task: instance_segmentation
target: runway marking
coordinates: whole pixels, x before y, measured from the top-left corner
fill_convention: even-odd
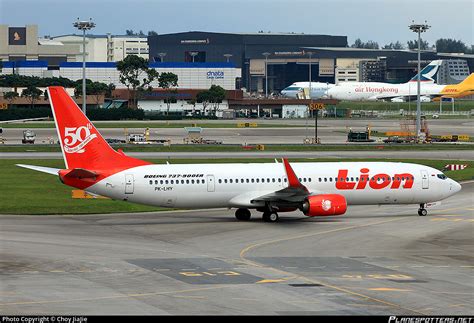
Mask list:
[[[287,279],[262,279],[264,280],[257,281],[256,284],[275,283],[279,283],[287,281]]]
[[[449,307],[463,307],[468,304],[452,304],[454,305],[449,305]]]
[[[389,291],[404,292],[408,292],[413,290],[404,289],[392,288],[385,288],[381,287],[383,288],[370,288],[367,290],[376,291]]]
[[[189,293],[199,291],[215,290],[227,288],[234,287],[233,285],[226,285],[222,286],[218,286],[192,289],[173,291],[165,292],[143,293],[104,296],[100,297],[86,298],[66,299],[56,300],[18,302],[0,303],[0,306],[21,305],[30,305],[66,303],[70,302],[91,301],[114,299],[135,298],[155,296],[166,295]]]
[[[403,217],[402,218],[398,218],[358,225],[329,230],[306,234],[304,234],[257,243],[250,245],[241,250],[240,257],[243,262],[260,268],[267,267],[273,271],[278,272],[287,276],[291,276],[291,274],[276,268],[266,266],[257,262],[249,260],[245,257],[248,252],[257,248],[267,245],[286,241],[299,239],[332,233],[373,226],[398,221],[404,220],[407,218]],[[407,308],[400,305],[389,302],[341,287],[326,283],[299,275],[298,277],[311,283],[321,285],[327,288],[333,289],[347,294],[396,308],[407,310],[411,312],[423,315],[429,315],[418,310]]]

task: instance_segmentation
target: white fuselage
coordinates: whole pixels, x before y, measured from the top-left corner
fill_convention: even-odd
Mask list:
[[[311,91],[311,99],[318,99],[326,95],[327,90],[335,86],[334,84],[318,82],[303,82],[296,82],[281,91],[282,95],[289,98],[296,98],[306,90]]]
[[[264,205],[251,203],[252,199],[280,190],[288,186],[285,170],[281,163],[265,163],[243,164],[197,164],[193,165],[177,164],[139,166],[112,175],[87,188],[87,191],[116,199],[157,206],[183,208],[206,208],[229,207],[256,208]],[[313,194],[325,194],[334,193],[343,195],[349,204],[409,204],[439,201],[452,195],[460,190],[460,184],[446,177],[438,170],[425,166],[413,164],[378,162],[332,162],[330,163],[292,163],[292,167],[302,183]],[[367,182],[362,184],[361,169],[370,177],[381,174],[388,180],[385,184]],[[351,189],[339,189],[337,183],[341,184],[341,176],[345,176],[343,181],[355,187]],[[409,180],[413,180],[412,185],[406,185]],[[370,186],[386,186],[382,188],[374,188]],[[358,185],[366,187],[357,189]]]
[[[402,84],[395,84],[376,82],[345,82],[333,87],[327,91],[327,97],[331,99],[350,101],[371,101],[397,98],[406,101],[408,97],[412,97],[417,95],[417,82],[409,82]],[[445,85],[440,85],[432,83],[424,83],[422,82],[420,86],[420,95],[427,97],[441,93]]]

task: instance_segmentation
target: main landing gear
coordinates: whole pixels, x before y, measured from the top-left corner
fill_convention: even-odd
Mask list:
[[[279,219],[278,213],[276,211],[272,210],[268,211],[265,211],[262,216],[263,220],[263,221],[268,222],[277,222]]]
[[[236,219],[240,220],[241,221],[246,221],[250,220],[251,216],[251,212],[248,210],[250,209],[240,208],[236,210],[235,215]]]
[[[426,216],[427,214],[427,210],[425,208],[425,204],[420,204],[420,208],[418,210],[418,215],[421,216]]]
[[[278,213],[274,209],[270,208],[265,208],[264,210],[256,209],[259,211],[263,211],[263,213],[262,218],[264,222],[268,222],[270,223],[277,222],[279,219]],[[244,208],[240,208],[235,211],[235,216],[237,220],[242,221],[246,221],[250,220],[251,216],[251,213],[249,209]]]

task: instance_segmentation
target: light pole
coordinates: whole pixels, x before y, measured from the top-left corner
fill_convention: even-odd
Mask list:
[[[309,65],[308,63],[309,69],[309,95],[310,101],[312,98],[312,92],[311,94],[312,86],[312,54],[313,54],[312,52],[308,52],[309,60]]]
[[[158,53],[159,58],[160,56],[160,62],[164,62],[164,57],[168,54],[164,52],[160,52],[161,53]]]
[[[82,79],[83,77],[82,84],[82,110],[85,115],[86,113],[86,47],[85,36],[86,30],[89,30],[95,27],[95,24],[90,17],[89,21],[81,21],[77,17],[77,21],[72,25],[78,29],[83,31],[83,67],[82,65],[83,72]]]
[[[268,98],[268,56],[269,56],[272,54],[268,52],[265,52],[261,54],[265,56],[265,98]]]
[[[195,60],[195,56],[196,56],[200,53],[193,51],[195,52],[191,52],[188,54],[190,54],[192,58],[192,61],[194,64]]]
[[[421,43],[421,33],[426,31],[431,27],[425,23],[426,24],[415,24],[413,20],[412,23],[409,27],[412,31],[418,33],[418,63],[417,68],[418,72],[417,77],[417,101],[416,124],[416,137],[418,143],[421,133],[421,104],[420,100],[421,82],[420,84],[421,76],[420,72],[421,68],[420,65],[421,65],[420,61]]]
[[[229,63],[230,59],[230,57],[234,56],[231,54],[225,54],[223,55],[226,59],[226,62]]]

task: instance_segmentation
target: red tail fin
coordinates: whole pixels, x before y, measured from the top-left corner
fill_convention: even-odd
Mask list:
[[[122,169],[149,164],[150,163],[129,157],[114,150],[105,140],[68,94],[63,87],[53,86],[48,88],[50,102],[56,124],[56,127],[66,166],[68,169],[79,168],[94,170],[105,170]]]

